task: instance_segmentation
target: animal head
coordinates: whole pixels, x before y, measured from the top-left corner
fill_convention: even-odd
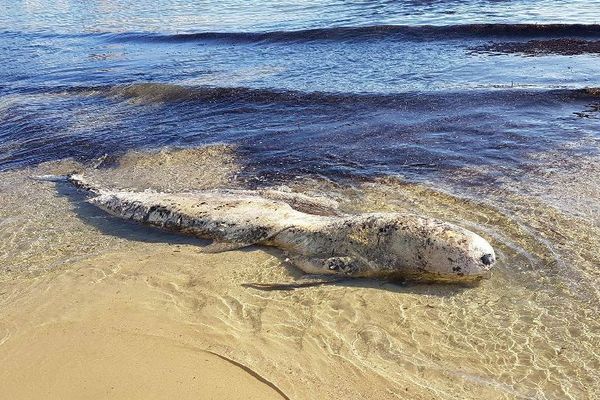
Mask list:
[[[394,257],[398,264],[406,265],[411,272],[435,280],[459,280],[489,278],[490,270],[496,260],[496,255],[491,245],[482,237],[466,229],[447,223],[430,219],[413,216],[411,217],[400,217],[394,227],[386,236],[389,252],[388,257]]]
[[[459,227],[446,224],[446,227],[432,236],[430,241],[423,246],[422,255],[423,268],[427,271],[439,276],[443,279],[468,278],[480,279],[489,277],[491,268],[496,260],[496,255],[491,245],[479,235]]]

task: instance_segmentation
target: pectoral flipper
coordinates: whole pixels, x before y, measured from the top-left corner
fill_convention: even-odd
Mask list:
[[[326,274],[350,276],[354,276],[360,273],[364,269],[360,260],[354,257],[340,257],[318,258],[313,258],[298,256],[290,259],[289,261],[304,272],[310,274]]]

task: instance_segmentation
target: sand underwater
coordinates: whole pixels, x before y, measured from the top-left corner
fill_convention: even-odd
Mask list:
[[[390,398],[443,399],[590,399],[599,397],[600,352],[599,261],[598,190],[586,183],[600,179],[597,159],[582,160],[560,171],[543,168],[487,187],[479,185],[457,194],[450,178],[443,190],[406,182],[400,177],[341,182],[303,178],[286,183],[292,190],[308,193],[325,193],[340,202],[342,209],[350,212],[387,210],[415,212],[456,222],[485,236],[496,246],[500,261],[491,279],[476,286],[432,285],[364,280],[300,287],[315,280],[290,267],[277,250],[258,247],[218,254],[202,254],[197,239],[174,235],[116,220],[87,204],[83,194],[67,186],[31,180],[32,175],[80,170],[109,186],[139,189],[175,190],[244,186],[238,175],[243,167],[234,146],[218,145],[200,148],[127,153],[96,168],[68,160],[0,173],[0,392],[5,399],[111,398],[278,399],[385,399]],[[486,171],[454,171],[455,179],[478,180]],[[536,155],[541,164],[557,155]]]

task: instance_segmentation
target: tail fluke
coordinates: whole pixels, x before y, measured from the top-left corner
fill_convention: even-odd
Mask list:
[[[79,174],[72,174],[68,175],[45,175],[35,176],[31,178],[41,181],[54,182],[61,182],[70,183],[74,186],[78,188],[92,193],[98,195],[102,194],[103,190],[96,184],[87,180],[83,175]]]
[[[38,181],[55,182],[68,182],[68,175],[40,175],[36,176],[32,176],[31,179],[38,180]]]

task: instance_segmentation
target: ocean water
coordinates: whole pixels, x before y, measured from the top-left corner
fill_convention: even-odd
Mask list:
[[[529,161],[527,153],[556,149],[568,142],[596,137],[597,115],[593,94],[583,89],[598,86],[599,2],[514,1],[286,2],[211,2],[161,1],[146,5],[135,2],[6,2],[0,20],[0,116],[2,122],[0,170],[71,156],[86,159],[133,149],[199,145],[217,142],[236,144],[260,174],[407,174],[417,179],[465,165],[518,168]],[[528,52],[485,46],[507,43],[529,43]],[[574,47],[569,39],[583,42],[576,54],[565,56],[560,52]]]
[[[28,180],[32,172],[83,170],[109,185],[142,189],[170,190],[285,185],[299,191],[333,197],[349,212],[392,210],[444,218],[486,236],[498,251],[500,261],[491,279],[472,289],[431,286],[383,286],[365,283],[296,290],[291,300],[278,292],[256,293],[238,286],[251,278],[251,269],[220,284],[214,274],[203,289],[189,288],[170,292],[186,321],[216,327],[202,334],[233,353],[238,362],[270,373],[269,379],[297,398],[334,398],[336,392],[300,384],[301,371],[311,368],[324,373],[313,377],[316,386],[331,366],[354,377],[345,395],[366,398],[376,385],[360,385],[359,375],[390,388],[390,398],[403,398],[405,384],[416,398],[480,398],[597,399],[600,359],[600,1],[253,1],[0,1],[0,283],[39,274],[88,256],[117,251],[151,251],[147,243],[175,241],[171,236],[141,240],[143,234],[86,208],[80,195]],[[265,283],[284,279],[303,280],[273,261],[260,260],[272,267],[255,278]],[[194,298],[209,298],[227,305],[195,314]],[[282,357],[296,359],[293,375],[278,375]],[[163,290],[178,275],[153,278],[152,283]],[[286,343],[301,343],[283,351]],[[192,269],[178,272],[191,277]]]

